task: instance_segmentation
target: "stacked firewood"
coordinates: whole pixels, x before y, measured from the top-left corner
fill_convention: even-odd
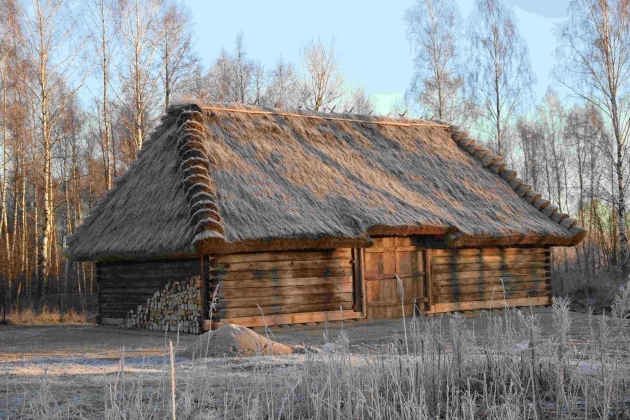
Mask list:
[[[201,329],[203,307],[201,278],[196,276],[180,282],[168,283],[163,291],[156,291],[152,297],[148,299],[145,305],[138,305],[137,310],[130,310],[125,323],[126,328],[137,328],[163,331],[167,330],[199,334]]]

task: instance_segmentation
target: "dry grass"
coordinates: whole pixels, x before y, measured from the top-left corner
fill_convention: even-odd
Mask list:
[[[139,369],[121,353],[117,372],[87,378],[78,376],[74,383],[85,383],[83,395],[74,394],[68,386],[45,374],[25,385],[14,386],[6,379],[5,404],[0,404],[0,418],[52,418],[160,419],[172,417],[173,407],[178,419],[410,419],[433,418],[456,419],[571,419],[575,418],[626,419],[630,417],[630,346],[630,281],[617,292],[610,316],[589,316],[589,333],[578,339],[569,335],[571,319],[568,299],[556,299],[553,306],[553,332],[542,337],[537,314],[511,309],[497,315],[483,315],[481,329],[469,329],[458,314],[452,317],[448,326],[436,319],[413,317],[407,330],[408,343],[401,336],[377,353],[350,354],[348,339],[344,332],[323,346],[322,352],[282,357],[256,357],[249,359],[204,359],[178,362],[172,374],[168,356],[154,369]],[[175,379],[175,408],[172,402],[171,379]]]
[[[71,309],[62,315],[58,309],[56,308],[52,310],[45,306],[44,306],[41,312],[37,313],[30,308],[20,311],[14,311],[7,314],[7,321],[12,324],[21,325],[36,325],[59,324],[85,324],[92,323],[94,316],[85,312],[80,313],[72,309]]]

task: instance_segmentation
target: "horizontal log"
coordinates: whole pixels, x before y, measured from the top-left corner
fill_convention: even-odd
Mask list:
[[[482,283],[487,285],[496,284],[498,285],[523,282],[544,281],[550,279],[550,273],[547,272],[543,275],[522,275],[518,277],[503,276],[497,277],[487,277],[483,278]],[[471,278],[469,279],[444,279],[433,282],[434,287],[465,285],[473,285],[481,283],[479,278]]]
[[[489,247],[487,248],[478,248],[456,249],[435,249],[431,250],[433,256],[439,257],[444,256],[450,256],[454,254],[463,256],[492,255],[518,255],[541,254],[545,252],[546,248],[541,247],[535,248],[509,248]]]
[[[431,312],[433,313],[437,313],[483,309],[488,309],[503,308],[507,305],[511,307],[522,307],[547,305],[551,304],[551,298],[547,296],[543,296],[541,297],[507,299],[480,301],[462,302],[440,303],[432,305]]]
[[[103,271],[98,274],[98,279],[119,281],[130,280],[156,280],[160,281],[179,280],[183,280],[200,274],[200,265],[196,271],[190,270],[167,270],[153,269],[144,271],[134,270],[119,270]]]
[[[341,276],[339,277],[323,277],[303,278],[291,279],[293,278],[269,280],[268,279],[260,280],[243,280],[239,279],[223,280],[221,283],[220,289],[231,289],[254,288],[268,288],[294,286],[309,286],[335,284],[352,283],[352,276]]]
[[[147,299],[153,295],[99,295],[98,298],[99,306],[105,304],[117,304],[121,306],[135,304],[135,305],[146,304]]]
[[[258,262],[291,261],[308,261],[319,260],[342,259],[351,259],[351,249],[337,249],[329,252],[274,252],[258,253],[236,254],[230,254],[220,255],[215,258],[216,263],[222,264],[227,263]]]
[[[338,293],[336,294],[304,295],[288,296],[273,296],[246,298],[218,299],[218,307],[223,309],[236,308],[246,308],[260,306],[289,305],[292,304],[300,305],[304,304],[327,303],[347,302],[353,300],[353,293]]]
[[[213,271],[218,270],[222,270],[234,272],[237,271],[274,270],[286,270],[290,269],[294,270],[324,268],[344,268],[353,267],[349,259],[333,259],[331,260],[308,260],[296,261],[292,260],[288,261],[256,262],[239,262],[219,264]]]
[[[153,295],[157,291],[162,291],[164,288],[130,288],[126,289],[116,288],[105,288],[99,287],[99,296],[110,296],[133,295]]]
[[[539,275],[544,276],[547,271],[545,268],[525,268],[523,269],[490,270],[480,271],[466,271],[456,272],[436,273],[432,274],[433,281],[438,281],[448,279],[468,279],[470,278],[479,279],[504,276],[509,277],[519,277],[523,275]]]
[[[493,292],[474,293],[447,295],[438,295],[437,298],[439,303],[452,302],[465,302],[469,301],[492,300],[492,299],[503,300],[504,296],[509,299],[514,298],[521,298],[534,297],[547,296],[551,293],[547,290],[510,291],[505,292],[498,290]]]
[[[420,272],[407,273],[385,274],[377,274],[365,273],[365,281],[371,281],[388,280],[395,279],[395,275],[398,275],[399,278],[404,279],[423,278],[426,272]]]
[[[397,246],[393,247],[375,247],[365,248],[364,251],[366,253],[379,253],[400,252],[421,251],[422,248],[414,246]]]
[[[102,317],[101,320],[101,324],[106,325],[121,325],[125,323],[125,319],[121,317]]]
[[[367,302],[366,305],[368,307],[377,307],[392,306],[396,306],[400,307],[401,305],[401,301],[399,300],[391,300],[387,301],[375,301]],[[406,299],[405,301],[405,305],[412,305],[417,301],[414,299]],[[417,300],[418,304],[419,304],[424,301],[420,298]]]
[[[510,291],[542,290],[551,290],[551,285],[544,282],[531,281],[527,282],[520,282],[501,285],[502,284],[493,284],[450,286],[440,286],[437,291],[437,295],[451,295],[455,293],[464,294],[470,293],[489,292],[495,291],[502,292],[503,290]]]
[[[463,264],[468,263],[497,263],[528,262],[545,261],[545,256],[544,252],[539,254],[525,255],[513,255],[495,256],[491,255],[487,256],[483,255],[479,256],[465,256],[443,257],[431,257],[432,268],[438,265]]]
[[[353,307],[353,302],[349,301],[345,302],[322,304],[288,305],[276,306],[265,306],[261,308],[265,316],[294,313],[330,311],[328,312],[338,311],[342,307],[344,311],[348,310],[349,312]],[[260,316],[260,310],[258,307],[254,306],[255,307],[245,308],[221,309],[216,312],[220,319],[233,318],[237,317]]]
[[[293,269],[283,270],[258,270],[235,272],[229,272],[213,271],[211,274],[212,278],[226,281],[231,280],[262,280],[285,279],[295,279],[321,277],[325,278],[329,277],[352,276],[353,272],[352,268],[325,268],[315,268],[292,270]]]
[[[509,270],[529,269],[528,268],[534,269],[541,268],[549,269],[550,265],[542,259],[541,261],[519,262],[513,262],[505,264],[503,263],[475,263],[453,264],[443,264],[432,266],[432,274],[436,274],[456,272],[469,272],[482,271],[499,270],[505,267]]]
[[[352,293],[353,289],[352,281],[347,283],[335,284],[316,285],[304,286],[294,286],[263,288],[227,288],[223,289],[219,288],[218,299],[245,298],[253,298],[273,296],[277,296],[281,297],[285,296],[306,295],[326,294],[345,293]]]
[[[322,312],[302,313],[266,316],[263,318],[259,316],[232,318],[221,320],[221,324],[233,323],[239,325],[247,327],[255,327],[287,324],[306,323],[330,321],[337,321],[342,319],[346,320],[351,319],[361,319],[365,317],[362,312],[344,311],[343,314],[339,311],[334,312]],[[212,324],[209,319],[204,322],[204,331],[210,330]]]
[[[168,280],[166,279],[124,279],[118,278],[114,279],[110,278],[99,278],[98,282],[99,286],[99,289],[115,289],[124,290],[134,288],[142,288],[153,289],[155,290],[164,288]]]

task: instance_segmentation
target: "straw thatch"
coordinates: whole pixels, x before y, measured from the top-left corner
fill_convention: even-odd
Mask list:
[[[518,178],[504,163],[457,127],[432,122],[359,116],[306,113],[292,114],[235,105],[203,108],[196,105],[173,106],[138,154],[138,158],[68,241],[67,255],[78,260],[151,257],[273,250],[370,246],[372,235],[437,235],[453,246],[540,244],[545,245],[576,245],[586,232]]]

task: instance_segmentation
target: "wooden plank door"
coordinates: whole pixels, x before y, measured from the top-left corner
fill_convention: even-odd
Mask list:
[[[365,249],[364,260],[364,277],[366,284],[366,307],[368,319],[391,318],[403,317],[399,284],[394,276],[398,275],[402,281],[404,293],[404,316],[412,316],[416,306],[423,314],[425,309],[426,285],[426,275],[424,267],[424,250],[412,245],[411,238],[375,238],[373,247]]]

